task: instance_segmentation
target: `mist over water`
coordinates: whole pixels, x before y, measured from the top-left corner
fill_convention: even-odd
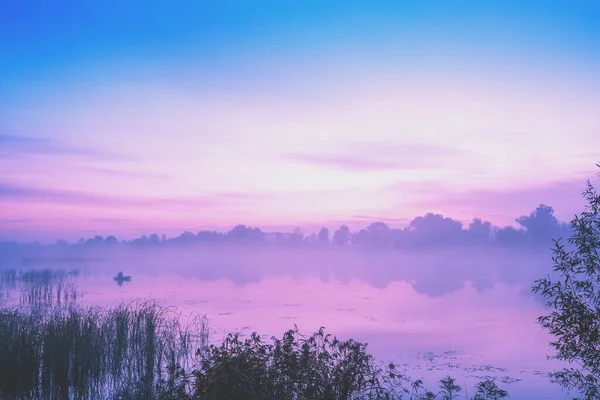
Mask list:
[[[199,321],[201,345],[223,343],[229,333],[280,337],[295,326],[307,336],[321,328],[340,338],[369,343],[368,352],[436,392],[440,378],[450,376],[468,390],[490,377],[515,400],[574,398],[561,389],[567,381],[551,382],[548,373],[566,365],[547,359],[553,339],[577,346],[553,346],[563,358],[584,362],[574,367],[600,377],[597,299],[598,258],[587,253],[598,250],[600,196],[586,195],[600,180],[594,165],[600,158],[600,1],[495,2],[411,1],[164,1],[4,1],[0,13],[0,328],[0,398],[21,385],[30,398],[45,397],[33,392],[57,377],[63,400],[73,388],[102,388],[74,398],[94,398],[121,385],[128,390],[142,385],[149,394],[164,375],[151,372],[155,365],[170,372],[168,391],[175,387],[176,359],[192,359],[202,352],[193,352],[180,320]],[[309,362],[305,371],[292,361],[292,384],[282,368],[270,368],[251,383],[257,386],[305,384],[312,391],[317,385],[295,376],[330,376]],[[543,330],[537,318],[550,313],[546,301],[582,298],[586,301],[567,303]],[[366,380],[339,369],[342,385],[330,390]],[[572,239],[563,254],[552,238]],[[131,365],[149,365],[148,371],[123,374]],[[600,397],[600,378],[593,380],[591,399]],[[144,345],[153,363],[131,349]],[[541,281],[534,296],[531,286],[548,275],[556,284]],[[171,356],[154,346],[154,332]],[[577,283],[559,267],[572,267]],[[154,316],[169,326],[143,322]],[[124,343],[133,343],[129,353],[120,350]],[[222,382],[216,372],[207,382]],[[88,371],[102,372],[90,380]],[[458,398],[474,397],[463,390]],[[104,374],[107,364],[115,376]]]
[[[90,249],[80,259],[66,259],[54,267],[77,267],[81,272],[73,279],[79,291],[78,302],[87,305],[108,306],[140,299],[155,299],[184,313],[195,312],[206,315],[209,321],[210,341],[219,342],[231,331],[247,335],[255,331],[267,337],[279,334],[297,325],[301,332],[310,333],[323,326],[331,333],[343,339],[351,338],[369,343],[369,351],[382,361],[393,361],[413,379],[421,378],[430,386],[446,375],[456,376],[460,384],[469,386],[486,377],[492,377],[517,400],[541,396],[550,399],[565,399],[569,397],[550,382],[546,374],[560,364],[546,360],[551,338],[535,321],[546,310],[530,293],[531,282],[550,271],[551,255],[549,250],[470,247],[466,248],[431,248],[416,250],[366,250],[330,247],[289,247],[241,245],[172,248],[145,248],[119,247],[111,249]],[[120,272],[132,280],[118,284],[113,278]]]

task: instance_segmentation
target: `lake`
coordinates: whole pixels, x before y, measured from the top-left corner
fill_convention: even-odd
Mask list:
[[[551,266],[550,254],[497,249],[459,249],[407,251],[361,251],[350,249],[309,249],[247,246],[236,248],[218,247],[172,250],[157,249],[121,250],[98,254],[96,259],[77,266],[83,272],[74,280],[81,294],[79,301],[85,304],[105,306],[136,299],[154,299],[187,313],[196,312],[208,317],[212,341],[217,342],[230,332],[240,332],[243,336],[255,331],[268,337],[281,334],[296,325],[302,333],[309,334],[324,326],[327,331],[342,339],[352,338],[369,343],[369,349],[379,360],[395,362],[412,379],[422,378],[429,389],[446,374],[456,377],[459,384],[472,388],[477,381],[491,377],[515,399],[568,399],[569,395],[550,382],[547,373],[561,364],[546,360],[551,338],[536,322],[536,318],[545,312],[544,307],[530,293],[531,283],[548,272]],[[112,279],[120,271],[133,278],[120,286]]]

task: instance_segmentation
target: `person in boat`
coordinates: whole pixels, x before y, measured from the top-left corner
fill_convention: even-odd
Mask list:
[[[124,276],[122,272],[119,272],[115,278],[114,276],[114,280],[119,284],[120,287],[125,281],[130,281],[132,277],[128,276]]]

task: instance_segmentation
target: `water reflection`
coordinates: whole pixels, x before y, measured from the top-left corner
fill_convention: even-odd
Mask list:
[[[463,251],[454,249],[432,252],[378,252],[278,249],[241,247],[234,250],[230,248],[203,248],[176,252],[149,250],[142,252],[122,251],[104,255],[106,260],[87,265],[85,275],[76,280],[82,296],[79,301],[92,305],[106,306],[135,299],[156,299],[186,312],[196,312],[208,315],[212,340],[218,341],[230,332],[240,332],[244,336],[255,330],[268,337],[280,334],[295,324],[304,332],[316,331],[321,325],[341,338],[352,338],[369,343],[369,350],[380,359],[396,361],[409,376],[431,382],[451,373],[470,385],[488,376],[499,379],[514,399],[538,398],[557,399],[570,398],[548,380],[547,372],[558,366],[546,360],[550,338],[536,323],[536,318],[545,311],[528,292],[532,281],[548,272],[551,267],[549,254],[491,249]],[[136,280],[122,287],[124,280],[123,269],[135,275]],[[114,281],[122,288],[116,291]]]
[[[85,300],[95,304],[107,305],[136,298],[156,298],[179,307],[183,312],[196,311],[208,315],[212,338],[217,341],[230,332],[241,332],[242,336],[256,330],[268,337],[279,334],[295,324],[303,331],[313,331],[324,325],[328,330],[343,338],[351,337],[369,343],[369,348],[378,358],[397,362],[412,378],[423,378],[427,383],[451,373],[473,384],[484,376],[491,376],[506,382],[513,398],[523,389],[528,393],[543,389],[560,396],[560,389],[551,387],[545,375],[554,367],[545,358],[550,338],[534,323],[541,310],[540,306],[530,298],[522,296],[518,287],[498,285],[482,293],[468,282],[461,290],[435,298],[419,293],[406,282],[392,282],[384,289],[376,288],[362,280],[352,279],[346,283],[333,280],[324,283],[318,278],[265,277],[259,282],[241,286],[224,279],[206,281],[179,276],[175,274],[161,275],[142,274],[128,288],[128,292],[114,292],[102,279],[92,279],[82,283]]]

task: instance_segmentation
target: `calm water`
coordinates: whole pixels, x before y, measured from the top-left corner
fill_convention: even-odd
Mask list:
[[[250,248],[230,249],[216,248],[198,250],[119,252],[82,267],[86,271],[76,280],[84,303],[104,306],[139,298],[156,299],[180,309],[205,314],[209,318],[213,341],[217,341],[230,332],[248,333],[256,331],[267,336],[279,335],[296,324],[302,333],[310,333],[321,327],[341,338],[352,338],[369,343],[369,350],[383,361],[394,361],[412,378],[422,378],[428,387],[432,387],[438,379],[449,374],[470,387],[477,381],[491,376],[498,378],[500,386],[509,391],[512,399],[568,399],[568,395],[549,382],[546,374],[559,365],[546,360],[550,338],[536,323],[536,317],[544,313],[543,307],[528,292],[534,278],[544,275],[549,267],[549,255],[491,250],[454,250],[412,253]],[[112,279],[120,270],[133,279],[120,286]]]

